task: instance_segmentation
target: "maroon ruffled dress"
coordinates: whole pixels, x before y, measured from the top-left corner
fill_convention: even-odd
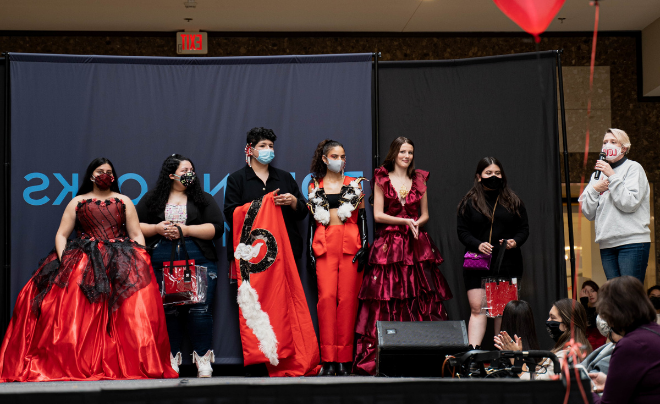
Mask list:
[[[124,379],[178,378],[170,363],[170,348],[164,312],[155,276],[152,276],[151,260],[145,248],[127,237],[125,205],[121,199],[113,198],[104,201],[93,199],[81,200],[76,209],[76,224],[77,238],[68,241],[60,262],[54,249],[44,260],[18,297],[11,320],[0,349],[0,382],[17,381],[54,381]]]
[[[447,314],[442,302],[453,297],[444,277],[437,266],[443,262],[438,249],[426,232],[420,228],[418,239],[415,239],[407,226],[380,224],[377,228],[377,233],[369,257],[369,266],[365,273],[359,295],[359,305],[356,331],[359,335],[353,371],[357,373],[371,375],[375,374],[376,368],[375,364],[377,343],[376,321],[441,321],[447,319]],[[388,171],[383,167],[376,169],[373,182],[382,189],[384,196],[384,213],[397,217],[418,219],[421,214],[421,200],[427,189],[426,185],[429,175],[426,171],[416,170],[411,189],[402,206],[397,193],[390,182]]]

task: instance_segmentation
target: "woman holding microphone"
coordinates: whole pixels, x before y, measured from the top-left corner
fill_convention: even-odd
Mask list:
[[[619,129],[609,129],[603,138],[603,151],[606,156],[606,161],[599,160],[594,168],[602,173],[597,180],[593,174],[590,182],[580,197],[582,204],[582,212],[589,221],[595,221],[596,236],[594,241],[599,244],[603,269],[608,280],[625,275],[634,276],[643,283],[648,262],[650,247],[650,186],[643,167],[638,163],[626,157],[632,145],[626,132]]]

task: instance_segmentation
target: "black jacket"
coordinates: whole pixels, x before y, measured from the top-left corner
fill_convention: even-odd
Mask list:
[[[206,207],[198,207],[190,197],[188,197],[187,204],[187,216],[186,225],[197,225],[209,223],[213,224],[216,231],[212,240],[206,240],[190,237],[196,244],[207,259],[211,261],[218,261],[217,252],[213,241],[222,237],[224,230],[224,222],[222,213],[217,203],[210,194],[203,192]],[[148,202],[154,192],[149,190],[140,201],[136,208],[140,223],[157,224],[165,220],[165,212],[161,211],[155,214],[149,209]],[[152,247],[163,237],[157,234],[145,240],[148,247]]]
[[[506,210],[501,204],[497,204],[492,230],[493,257],[497,257],[500,239],[512,239],[516,241],[517,247],[506,252],[502,262],[503,267],[511,266],[517,268],[522,268],[522,255],[520,249],[529,237],[529,227],[527,213],[523,203],[519,208],[520,216]],[[491,225],[491,219],[475,209],[471,201],[467,202],[465,212],[457,216],[457,231],[459,239],[466,247],[466,251],[479,252],[478,248],[481,243],[488,242]],[[488,192],[486,196],[486,201],[491,209],[495,204],[497,197],[497,192]]]
[[[296,211],[289,206],[281,207],[294,258],[302,258],[303,242],[296,222],[305,218],[308,211],[305,200],[296,182],[290,173],[269,165],[269,176],[265,185],[252,168],[247,166],[231,174],[227,180],[224,204],[224,214],[230,229],[233,229],[233,213],[236,208],[245,204],[261,198],[265,195],[279,188],[279,194],[290,193],[298,199]],[[227,260],[232,261],[234,256],[232,232],[227,233]]]

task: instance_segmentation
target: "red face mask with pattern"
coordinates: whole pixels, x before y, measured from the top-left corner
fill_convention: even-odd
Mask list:
[[[114,180],[114,176],[113,176],[109,174],[103,173],[99,175],[98,175],[91,180],[95,183],[100,190],[105,190],[109,189],[111,185]]]

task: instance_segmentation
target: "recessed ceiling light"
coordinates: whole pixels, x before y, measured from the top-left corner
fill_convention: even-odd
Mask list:
[[[192,21],[194,19],[190,18],[184,18],[184,20],[188,22],[188,23]]]

